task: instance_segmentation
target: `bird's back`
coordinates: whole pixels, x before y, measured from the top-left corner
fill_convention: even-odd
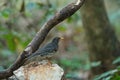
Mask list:
[[[51,43],[53,44],[49,43],[43,47],[38,49],[35,53],[31,54],[27,59],[28,60],[32,59],[30,60],[34,60],[38,58],[39,58],[43,59],[47,57],[52,57],[52,56],[58,49],[58,45],[57,45],[53,43]]]
[[[35,56],[39,55],[43,56],[49,54],[47,53],[51,53],[54,52],[58,50],[58,45],[53,44],[55,43],[52,44],[50,43],[44,46],[45,47],[40,48],[34,53],[32,53],[34,54],[30,56]]]

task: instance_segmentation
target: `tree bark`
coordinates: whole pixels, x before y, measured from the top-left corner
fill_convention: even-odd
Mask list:
[[[83,24],[85,31],[86,36],[86,40],[88,43],[88,47],[90,55],[90,58],[91,62],[101,61],[101,65],[94,67],[91,68],[93,75],[99,74],[114,68],[115,66],[116,65],[112,65],[112,61],[118,56],[120,55],[120,49],[119,42],[116,37],[114,30],[111,25],[107,16],[106,9],[105,11],[104,1],[102,0],[86,0],[86,1],[82,9],[81,8],[81,13]]]

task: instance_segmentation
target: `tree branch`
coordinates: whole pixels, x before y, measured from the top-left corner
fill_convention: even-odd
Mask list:
[[[5,71],[1,71],[0,74],[0,79],[7,78],[13,75],[13,71],[14,71],[19,68],[19,67],[23,65],[24,61],[24,59],[28,56],[26,55],[31,54],[35,52],[39,47],[44,40],[47,35],[52,28],[56,25],[72,15],[81,7],[85,0],[78,0],[74,2],[69,4],[61,10],[55,14],[55,16],[46,22],[42,27],[37,33],[31,42],[30,42],[26,48],[17,59],[12,65],[13,66],[11,66],[7,69]]]

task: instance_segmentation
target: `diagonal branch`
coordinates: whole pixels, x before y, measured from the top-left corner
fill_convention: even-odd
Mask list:
[[[1,71],[0,74],[0,79],[6,78],[11,76],[13,75],[13,71],[14,71],[20,67],[24,63],[24,59],[26,58],[28,54],[31,54],[35,52],[39,47],[44,40],[47,35],[49,32],[53,27],[67,18],[71,16],[81,7],[85,0],[78,0],[74,2],[69,4],[61,10],[55,14],[55,16],[45,23],[42,27],[37,33],[33,39],[28,45],[26,48],[21,54],[18,58],[12,65],[13,66],[11,66],[7,69],[5,71]]]

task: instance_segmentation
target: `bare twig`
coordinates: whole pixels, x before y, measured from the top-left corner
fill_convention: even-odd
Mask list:
[[[28,56],[27,55],[32,53],[36,51],[44,40],[47,35],[52,28],[56,25],[72,15],[81,7],[85,0],[78,0],[74,2],[69,4],[61,10],[55,14],[55,16],[45,23],[42,27],[37,33],[35,37],[33,39],[28,45],[26,48],[21,54],[18,58],[12,65],[13,66],[11,66],[7,69],[5,71],[1,71],[0,74],[0,79],[6,78],[11,76],[13,75],[13,71],[14,71],[20,67],[24,63],[24,59]]]

